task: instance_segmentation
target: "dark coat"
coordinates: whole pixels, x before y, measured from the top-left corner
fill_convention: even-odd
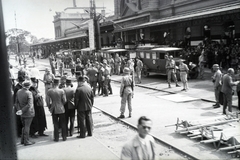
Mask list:
[[[94,67],[90,68],[87,70],[87,76],[89,77],[89,81],[97,81],[98,77],[98,69]]]
[[[24,88],[20,89],[17,93],[16,98],[16,102],[17,110],[22,110],[22,114],[21,117],[34,117],[35,115],[34,107],[33,102],[33,97],[32,93],[28,90]]]
[[[48,90],[47,95],[48,95],[47,98],[47,106],[48,106],[51,113],[56,114],[60,114],[65,113],[64,105],[66,102],[66,97],[65,93],[63,89],[56,88],[52,88]]]
[[[232,77],[230,75],[226,74],[223,76],[222,84],[222,88],[221,91],[225,94],[232,94],[233,90],[233,88],[232,87],[236,84],[232,81]]]
[[[94,102],[94,95],[92,90],[89,85],[87,85],[86,83],[82,85],[77,88],[75,94],[75,105],[78,111],[86,111],[91,110]]]
[[[75,90],[71,87],[67,87],[62,89],[65,91],[67,101],[66,104],[68,108],[69,109],[75,109],[76,108],[74,102]]]
[[[33,87],[30,87],[29,91],[31,91],[33,95],[34,104],[35,116],[33,119],[32,124],[31,122],[30,133],[32,134],[36,133],[38,131],[44,131],[47,127],[46,117],[45,115],[44,106],[38,106],[37,103],[37,99],[38,99],[40,95],[41,97],[40,93],[37,88]]]

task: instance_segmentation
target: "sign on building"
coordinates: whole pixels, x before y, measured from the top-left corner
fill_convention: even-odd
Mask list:
[[[92,50],[96,49],[95,48],[95,39],[94,35],[95,37],[94,28],[94,24],[93,19],[90,19],[88,23],[89,35],[89,48]]]

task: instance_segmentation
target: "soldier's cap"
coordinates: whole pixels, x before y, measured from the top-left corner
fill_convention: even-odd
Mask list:
[[[214,68],[219,68],[219,65],[217,64],[215,64],[211,67]]]
[[[67,80],[66,78],[66,84],[72,84],[72,80],[68,78]]]
[[[26,88],[30,88],[31,84],[32,83],[28,80],[25,80],[23,83],[23,87]]]
[[[60,80],[59,78],[54,78],[54,79],[53,83],[55,84],[59,84]]]
[[[33,83],[37,83],[39,81],[34,77],[32,77],[30,78]]]
[[[126,74],[130,74],[130,69],[126,67],[123,69],[123,73]]]

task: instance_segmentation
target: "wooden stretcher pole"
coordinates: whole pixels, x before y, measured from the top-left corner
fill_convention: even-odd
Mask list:
[[[204,127],[210,126],[219,125],[232,122],[240,120],[238,119],[230,119],[232,120],[228,120],[220,122],[215,122],[206,124],[200,125],[189,127],[187,127],[183,129],[175,131],[175,132],[180,133],[181,132],[193,130],[198,129]]]
[[[7,58],[6,41],[5,43],[6,38],[5,34],[3,18],[2,1],[0,0],[0,53],[0,61],[1,59],[0,68],[1,68],[0,75],[0,106],[0,159],[17,159],[16,146],[16,141],[15,143],[16,138],[14,118],[13,107],[13,101],[9,76],[9,66]]]

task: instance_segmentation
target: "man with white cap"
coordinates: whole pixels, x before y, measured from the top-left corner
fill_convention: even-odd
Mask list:
[[[30,81],[24,81],[22,87],[24,87],[17,92],[15,105],[17,108],[17,115],[21,115],[22,124],[23,124],[21,140],[21,144],[27,145],[31,145],[35,143],[29,140],[29,136],[30,126],[35,115],[35,113],[33,101],[33,96],[29,89],[31,85]]]
[[[128,102],[129,117],[133,116],[131,115],[132,111],[132,103],[133,93],[134,81],[131,75],[130,74],[130,69],[126,67],[123,70],[123,76],[121,82],[120,92],[121,102],[121,106],[120,110],[121,114],[118,118],[125,118],[124,114],[126,106],[126,102]]]
[[[219,65],[218,64],[214,64],[212,68],[213,68],[214,72],[215,72],[212,78],[212,80],[214,84],[214,89],[216,104],[213,105],[214,108],[219,108],[220,106],[219,100],[219,96],[221,91],[222,85],[221,78],[222,80],[222,74],[219,68]]]

